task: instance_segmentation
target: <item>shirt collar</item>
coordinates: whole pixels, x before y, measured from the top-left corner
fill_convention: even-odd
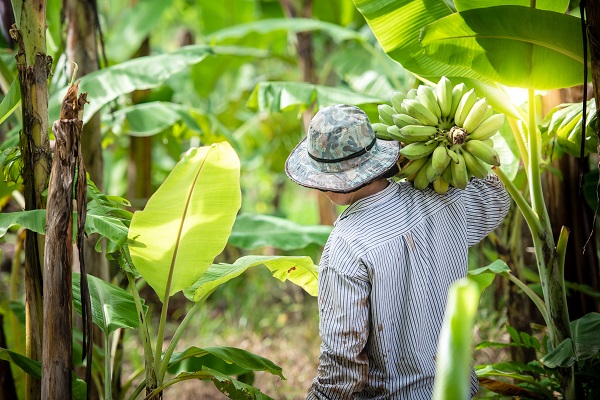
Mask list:
[[[355,202],[347,207],[338,217],[334,223],[334,226],[341,220],[349,216],[349,215],[369,209],[375,206],[380,203],[385,201],[395,193],[399,186],[392,181],[391,180],[387,187],[380,191],[369,196],[360,199]]]

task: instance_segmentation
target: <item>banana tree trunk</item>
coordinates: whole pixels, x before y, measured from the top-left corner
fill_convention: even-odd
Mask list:
[[[23,166],[22,175],[26,210],[43,209],[45,204],[42,194],[45,190],[49,172],[50,160],[48,130],[48,86],[47,81],[51,71],[51,58],[46,55],[46,0],[23,0],[18,2],[20,9],[15,15],[17,24],[10,32],[13,39],[17,42],[18,52],[16,56],[22,101],[23,128],[20,138],[20,147]],[[44,237],[27,230],[25,249],[26,330],[26,355],[35,360],[41,360],[42,354],[43,319],[42,305],[44,245]],[[41,382],[27,374],[27,399],[39,399],[41,395]]]

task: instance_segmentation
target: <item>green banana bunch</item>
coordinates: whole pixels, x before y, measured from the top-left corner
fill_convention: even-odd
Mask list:
[[[435,149],[438,145],[436,141],[431,140],[427,142],[418,142],[409,144],[405,146],[400,150],[400,154],[406,158],[410,160],[414,160],[429,156]]]
[[[451,168],[453,180],[453,185],[460,189],[465,189],[468,183],[468,179],[469,177],[464,158],[462,154],[459,153],[457,154],[459,161],[458,163],[454,162],[451,163]]]
[[[468,139],[475,140],[485,140],[491,138],[501,128],[504,123],[504,114],[495,114],[484,120],[479,125],[479,126],[468,135]]]
[[[388,125],[381,123],[372,123],[372,128],[377,138],[385,140],[393,140],[392,136],[388,133],[387,128],[388,130]]]
[[[431,185],[436,192],[442,194],[448,192],[450,185],[465,190],[470,177],[483,178],[489,174],[488,164],[498,166],[500,162],[498,153],[493,149],[494,143],[490,138],[504,125],[504,115],[495,113],[486,98],[478,98],[474,89],[468,89],[463,82],[454,87],[448,78],[442,76],[435,87],[423,85],[410,90],[405,94],[401,92],[394,92],[391,97],[391,105],[383,104],[378,106],[380,123],[372,124],[377,138],[388,140],[395,140],[402,143],[400,153],[407,162],[397,174],[397,178],[405,179],[421,190]]]
[[[482,161],[488,164],[496,166],[500,166],[500,161],[498,153],[489,145],[480,140],[469,140],[464,144],[464,149]]]
[[[401,178],[407,178],[412,175],[417,173],[423,165],[427,162],[428,158],[421,158],[419,159],[410,161],[410,162],[401,168],[399,172],[396,176],[400,177]]]

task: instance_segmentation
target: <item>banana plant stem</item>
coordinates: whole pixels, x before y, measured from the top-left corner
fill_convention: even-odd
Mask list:
[[[163,381],[172,355],[175,349],[178,342],[181,337],[187,326],[201,306],[205,302],[202,300],[196,302],[188,312],[179,326],[170,342],[168,347],[163,357],[160,367],[158,375],[158,379],[161,383]]]
[[[523,282],[511,273],[507,272],[504,276],[505,276],[512,282],[522,290],[532,301],[536,306],[540,312],[547,326],[550,326],[550,320],[548,314],[547,308],[543,300],[530,288]]]
[[[493,167],[492,170],[499,178],[515,202],[517,206],[523,215],[530,229],[533,236],[539,236],[543,231],[543,227],[540,222],[539,219],[534,211],[520,192],[507,175],[498,167]]]
[[[196,372],[192,374],[180,376],[173,379],[163,384],[150,393],[144,400],[149,400],[151,399],[166,388],[174,384],[185,380],[196,379],[209,379],[212,375],[206,372],[200,371],[202,372]]]
[[[157,385],[156,371],[154,367],[153,351],[150,339],[149,329],[139,293],[135,281],[133,274],[127,271],[126,274],[133,297],[140,323],[140,330],[143,342],[145,363],[146,377],[145,381],[149,387],[153,387]]]
[[[508,117],[508,121],[512,131],[516,143],[523,162],[524,167],[526,172],[529,173],[529,158],[526,145],[525,144],[523,136],[518,126],[517,120],[511,117]]]
[[[104,389],[105,399],[112,399],[112,389],[111,366],[111,351],[110,334],[107,332],[104,336],[105,340],[104,347],[105,345],[104,366],[105,370],[104,383]]]

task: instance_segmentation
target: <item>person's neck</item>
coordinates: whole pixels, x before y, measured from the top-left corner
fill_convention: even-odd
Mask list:
[[[389,180],[382,178],[375,181],[352,193],[353,195],[349,204],[352,204],[361,199],[370,196],[379,192],[385,189],[389,184]]]

